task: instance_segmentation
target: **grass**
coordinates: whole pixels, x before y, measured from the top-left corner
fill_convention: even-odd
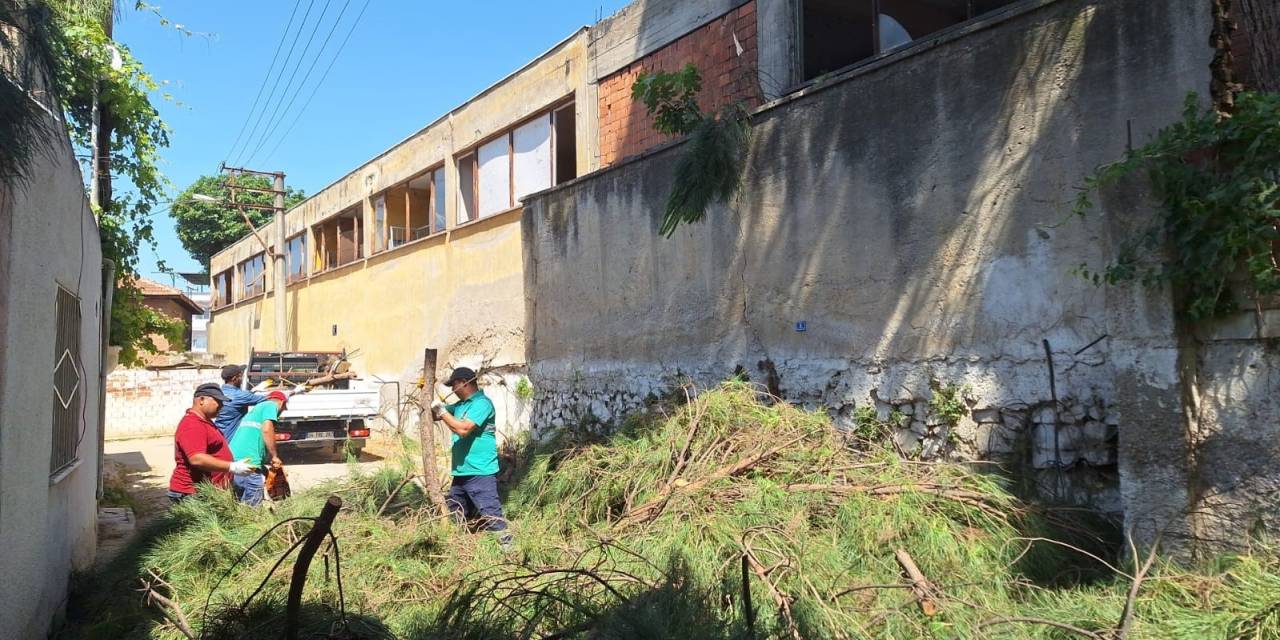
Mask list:
[[[333,550],[312,564],[303,618],[312,637],[505,639],[512,638],[987,638],[1113,638],[1124,609],[1134,567],[1109,555],[1104,541],[1086,532],[1066,539],[1058,517],[1017,500],[999,477],[953,463],[907,463],[874,441],[844,439],[823,415],[763,401],[744,383],[727,383],[679,407],[631,418],[614,437],[567,433],[537,451],[513,480],[505,503],[519,552],[505,555],[490,534],[470,534],[432,513],[421,490],[412,482],[388,499],[412,469],[410,458],[388,462],[379,471],[297,495],[270,512],[238,506],[225,492],[210,491],[177,507],[120,567],[86,580],[72,609],[81,620],[66,637],[180,638],[176,629],[135,597],[119,598],[121,581],[154,571],[206,638],[279,636],[288,565],[243,612],[238,607],[266,576],[275,559],[310,526],[305,522],[288,522],[266,537],[215,591],[219,579],[263,532],[288,518],[315,516],[330,492],[345,501],[335,526],[340,548],[347,637],[333,632],[342,616]],[[1262,551],[1193,569],[1158,561],[1136,599],[1131,638],[1280,638],[1280,560]],[[926,595],[937,613],[925,615],[894,551],[905,550],[932,584]],[[1116,571],[1062,545],[1029,540],[1053,536],[1113,564]],[[208,622],[200,615],[211,592]]]

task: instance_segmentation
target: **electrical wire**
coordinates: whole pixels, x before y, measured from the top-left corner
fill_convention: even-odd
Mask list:
[[[295,0],[293,8],[286,27],[282,32],[271,62],[259,88],[250,110],[246,115],[239,132],[224,158],[228,158],[239,143],[257,107],[266,87],[272,71],[275,67],[280,52],[291,28],[301,0]]]
[[[272,158],[283,142],[288,139],[289,135],[298,123],[302,115],[313,101],[319,89],[324,83],[337,60],[338,60],[368,7],[371,0],[366,0],[359,13],[356,17],[334,56],[316,84],[313,88],[311,93],[301,107],[288,127],[271,150],[263,159],[264,161]]]
[[[272,87],[262,111],[260,111],[252,126],[244,148],[239,152],[242,156],[248,145],[248,141],[254,139],[263,118],[276,94],[279,85],[279,81],[292,58],[298,40],[314,5],[314,0],[308,0],[308,6],[295,34],[285,59],[276,73],[275,80],[271,82]],[[234,147],[228,156],[229,157],[235,152]]]
[[[320,14],[312,27],[302,51],[292,69],[289,77],[280,93],[279,98],[266,120],[266,125],[261,135],[264,139],[272,133],[272,124],[279,115],[281,106],[291,91],[296,92],[293,83],[312,45],[315,41],[318,30],[325,17],[332,0],[326,0]],[[250,148],[254,148],[255,141],[252,135],[242,150],[242,157]],[[236,165],[245,166],[253,158],[247,157],[243,160],[238,159]],[[257,140],[260,144],[261,137]]]
[[[268,126],[267,132],[262,138],[257,146],[244,163],[250,164],[265,145],[273,136],[292,108],[303,88],[307,83],[330,42],[350,4],[350,0],[345,0],[342,8],[330,28],[320,48],[313,59],[297,88],[291,92],[286,87],[286,93],[290,94],[289,101],[282,110],[278,112],[279,117],[272,120]]]

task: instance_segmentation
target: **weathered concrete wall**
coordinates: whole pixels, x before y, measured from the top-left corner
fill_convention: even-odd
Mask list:
[[[98,464],[102,299],[102,261],[97,224],[85,199],[80,172],[59,120],[49,115],[52,154],[35,154],[28,185],[12,187],[0,185],[0,550],[0,627],[8,638],[45,638],[52,622],[63,612],[70,573],[91,566],[96,544],[96,489]],[[50,473],[54,369],[57,362],[55,309],[58,286],[78,296],[81,318],[79,330],[81,383],[76,396],[82,408],[77,464],[51,478]]]
[[[161,370],[117,368],[107,376],[105,430],[107,439],[118,439],[164,435],[172,435],[179,421],[191,405],[193,392],[198,385],[210,382],[220,382],[220,367]]]
[[[946,451],[948,437],[926,409],[932,381],[968,385],[969,418],[958,424],[960,447],[976,454],[1007,455],[1047,476],[1076,475],[1064,490],[1116,510],[1116,442],[1157,439],[1152,451],[1176,448],[1181,390],[1168,296],[1093,287],[1070,273],[1080,262],[1105,263],[1116,223],[1147,205],[1139,195],[1106,197],[1098,214],[1040,237],[1036,225],[1061,220],[1085,174],[1123,154],[1129,131],[1138,143],[1178,116],[1186,92],[1206,87],[1208,8],[1191,3],[1036,1],[918,43],[775,104],[757,114],[742,192],[729,207],[715,206],[702,224],[681,229],[670,241],[656,236],[679,145],[530,199],[524,220],[528,351],[536,398],[534,424],[539,430],[593,416],[608,420],[686,377],[706,386],[740,369],[799,403],[827,407],[840,425],[851,425],[855,407],[874,407],[883,415],[910,405],[914,417],[897,439],[925,453]],[[1130,503],[1179,501],[1174,492],[1142,483],[1142,474],[1157,467],[1134,465],[1122,485]],[[1055,417],[1042,339],[1052,345],[1060,405]]]

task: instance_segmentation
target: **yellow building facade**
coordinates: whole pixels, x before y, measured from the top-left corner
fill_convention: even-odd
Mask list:
[[[286,344],[276,344],[272,262],[258,239],[250,235],[211,258],[213,305],[209,327],[209,350],[237,363],[246,361],[251,350],[348,351],[355,369],[370,380],[413,382],[420,376],[424,348],[438,349],[440,372],[462,365],[483,368],[504,432],[522,425],[525,402],[513,390],[524,373],[524,298],[520,199],[595,169],[595,85],[587,80],[587,30],[583,29],[472,99],[305,200],[285,214]],[[384,406],[396,407],[394,391],[383,389]],[[269,244],[275,238],[270,227],[259,230]]]

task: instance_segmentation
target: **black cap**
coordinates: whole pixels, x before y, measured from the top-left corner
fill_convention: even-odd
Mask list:
[[[230,364],[223,367],[221,371],[221,377],[223,381],[229,381],[237,375],[241,373],[245,370],[245,367],[241,365]]]
[[[217,383],[204,383],[197,387],[194,394],[194,398],[203,397],[209,397],[214,399],[221,403],[226,403],[226,398],[221,389],[221,385]]]
[[[464,367],[459,367],[454,369],[452,373],[449,377],[443,384],[447,386],[451,386],[458,382],[472,381],[477,377],[475,372],[472,369]]]

